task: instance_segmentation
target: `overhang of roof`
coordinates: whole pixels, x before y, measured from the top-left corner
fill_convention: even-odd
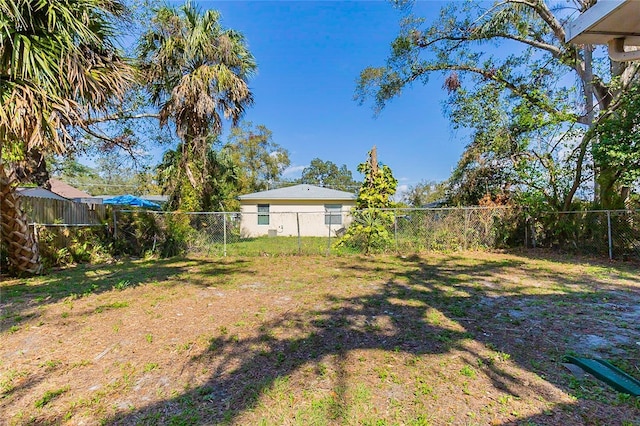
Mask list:
[[[574,20],[565,26],[566,42],[581,44],[606,44],[611,40],[618,38],[626,38],[625,45],[640,45],[640,0],[599,0],[596,4],[587,10]]]

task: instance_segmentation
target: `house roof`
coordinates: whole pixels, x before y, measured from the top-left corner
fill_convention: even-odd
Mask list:
[[[46,189],[39,187],[31,187],[27,188],[23,187],[16,188],[20,195],[27,197],[43,198],[61,200],[68,201],[66,198],[62,197],[55,193]]]
[[[624,37],[636,39],[629,43],[635,45],[640,34],[640,2],[636,0],[609,0],[605,1],[599,1],[574,20],[565,26],[566,41],[579,44],[607,44],[611,39]]]
[[[52,178],[48,181],[51,185],[51,191],[63,197],[68,199],[87,198],[93,198],[91,195],[72,186],[63,182],[63,181],[56,179]]]
[[[329,200],[354,201],[357,195],[349,192],[341,191],[305,184],[292,186],[243,195],[238,197],[241,201],[258,200]]]

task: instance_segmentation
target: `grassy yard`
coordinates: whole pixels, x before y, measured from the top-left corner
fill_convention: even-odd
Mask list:
[[[336,253],[339,251],[333,246],[337,239],[335,236],[330,239],[327,237],[283,237],[285,236],[272,237],[262,236],[264,237],[244,238],[239,240],[230,238],[226,245],[219,242],[214,242],[206,241],[201,242],[197,241],[189,247],[189,251],[203,255],[216,256],[224,256],[226,251],[226,255],[234,257],[238,256],[283,255],[295,255],[299,254],[316,255],[325,255],[328,253]]]
[[[320,425],[329,424],[376,425],[640,425],[640,402],[588,376],[574,376],[561,362],[565,354],[606,358],[638,378],[640,363],[640,282],[636,265],[591,263],[583,259],[527,257],[518,254],[466,253],[409,256],[272,256],[125,261],[103,266],[80,266],[35,279],[2,281],[0,285],[0,409],[2,424],[165,424]]]

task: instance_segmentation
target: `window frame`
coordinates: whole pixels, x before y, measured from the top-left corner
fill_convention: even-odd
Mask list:
[[[342,210],[343,204],[324,204],[325,211],[324,218],[324,224],[328,226],[335,225],[343,225]]]
[[[268,226],[270,223],[270,205],[268,204],[257,204],[257,225],[262,226]],[[266,223],[265,221],[266,218]]]

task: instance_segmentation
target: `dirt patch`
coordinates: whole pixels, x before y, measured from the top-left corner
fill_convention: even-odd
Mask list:
[[[550,260],[505,254],[458,253],[450,255],[355,257],[280,257],[212,260],[200,258],[135,261],[99,267],[80,267],[31,280],[6,280],[1,284],[0,409],[6,424],[282,424],[537,424],[541,425],[592,424],[639,424],[638,402],[587,376],[575,377],[562,364],[564,354],[605,357],[636,377],[640,356],[637,297],[640,287],[635,269],[564,258]]]

